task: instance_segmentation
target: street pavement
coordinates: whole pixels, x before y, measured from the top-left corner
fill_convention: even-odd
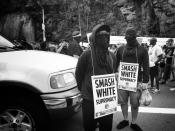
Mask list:
[[[137,124],[140,125],[143,130],[144,131],[175,131],[175,91],[171,91],[169,90],[174,84],[175,86],[175,82],[168,82],[167,84],[161,85],[160,86],[160,93],[156,94],[151,94],[153,98],[153,100],[150,106],[146,107],[141,105],[137,121]],[[57,124],[55,131],[84,131],[83,129],[82,122],[81,111],[75,115],[71,118],[61,123],[61,127],[60,124]],[[120,107],[118,107],[118,112],[114,114],[113,125],[112,131],[117,131],[116,126],[123,118]],[[119,131],[132,131],[132,130],[129,126]],[[129,111],[129,119],[131,122],[131,117],[130,108]],[[95,130],[98,131],[98,130],[99,129]]]

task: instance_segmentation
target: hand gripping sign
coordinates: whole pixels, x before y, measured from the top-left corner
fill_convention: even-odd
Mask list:
[[[136,63],[132,63],[120,62],[119,70],[118,81],[118,89],[126,90],[136,92],[137,88],[137,84],[138,72],[139,64]]]
[[[116,81],[115,74],[108,74],[106,75],[101,75],[91,76],[93,90],[94,104],[94,117],[95,119],[101,117],[111,114],[115,113],[117,110],[118,97],[117,92]]]

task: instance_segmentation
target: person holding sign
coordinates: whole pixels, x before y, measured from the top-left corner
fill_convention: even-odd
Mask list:
[[[103,112],[95,113],[95,109],[93,108],[97,108],[94,105],[98,106],[103,104],[105,105],[104,109],[109,109],[110,107],[110,102],[115,102],[116,98],[116,94],[114,86],[116,85],[115,82],[114,77],[108,74],[110,74],[115,72],[116,62],[116,58],[114,54],[108,51],[110,36],[110,27],[107,25],[101,24],[94,26],[90,40],[90,48],[89,48],[85,51],[83,53],[78,60],[78,61],[75,73],[78,88],[81,92],[83,100],[82,104],[83,122],[84,130],[87,131],[95,131],[96,127],[97,127],[97,123],[99,123],[99,131],[111,131],[112,127],[113,115],[107,113],[111,110],[108,110],[108,112]],[[100,98],[95,100],[94,92],[93,91],[95,87],[96,98]],[[108,76],[104,77],[105,73]],[[108,114],[109,115],[104,115],[104,114]],[[99,76],[102,75],[102,77]],[[97,76],[99,77],[94,77]],[[97,117],[100,116],[102,117]]]
[[[136,39],[137,35],[136,30],[132,27],[131,27],[126,30],[125,37],[127,44],[123,46],[119,47],[119,48],[116,55],[117,61],[117,66],[119,75],[118,76],[118,102],[121,106],[122,111],[124,119],[124,120],[119,123],[116,128],[118,129],[122,129],[127,126],[129,125],[128,114],[128,99],[130,96],[131,111],[132,117],[132,121],[130,125],[131,128],[135,131],[142,131],[142,130],[136,123],[137,118],[138,114],[139,106],[140,105],[139,101],[141,94],[141,90],[143,90],[138,87],[140,87],[138,83],[141,82],[142,84],[142,88],[147,88],[148,83],[149,79],[149,61],[148,52],[144,47],[139,45],[138,41]],[[142,71],[143,73],[140,72]]]

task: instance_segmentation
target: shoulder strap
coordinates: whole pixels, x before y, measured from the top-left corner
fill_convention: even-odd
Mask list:
[[[113,66],[114,62],[112,56],[112,55],[109,51],[109,57],[111,61],[113,73],[114,73],[114,64]]]
[[[91,46],[90,46],[91,58],[93,71],[93,75],[95,75],[94,65],[93,52],[91,51],[93,51]]]
[[[125,45],[122,53],[122,60],[123,62],[123,58],[125,50]]]

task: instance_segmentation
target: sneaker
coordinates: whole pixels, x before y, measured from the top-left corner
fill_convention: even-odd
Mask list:
[[[154,87],[151,87],[150,90],[153,91],[157,88]]]
[[[124,120],[122,121],[118,124],[116,128],[118,129],[122,129],[129,125],[129,121],[128,120]]]
[[[160,89],[156,89],[151,92],[153,93],[156,94],[154,93],[159,93],[160,91]]]
[[[132,129],[135,131],[144,131],[136,124],[132,124],[132,122],[130,126],[131,128]]]
[[[170,88],[170,91],[175,91],[175,87],[171,87],[173,88]]]
[[[162,81],[162,82],[159,83],[161,84],[166,84],[166,81]]]

